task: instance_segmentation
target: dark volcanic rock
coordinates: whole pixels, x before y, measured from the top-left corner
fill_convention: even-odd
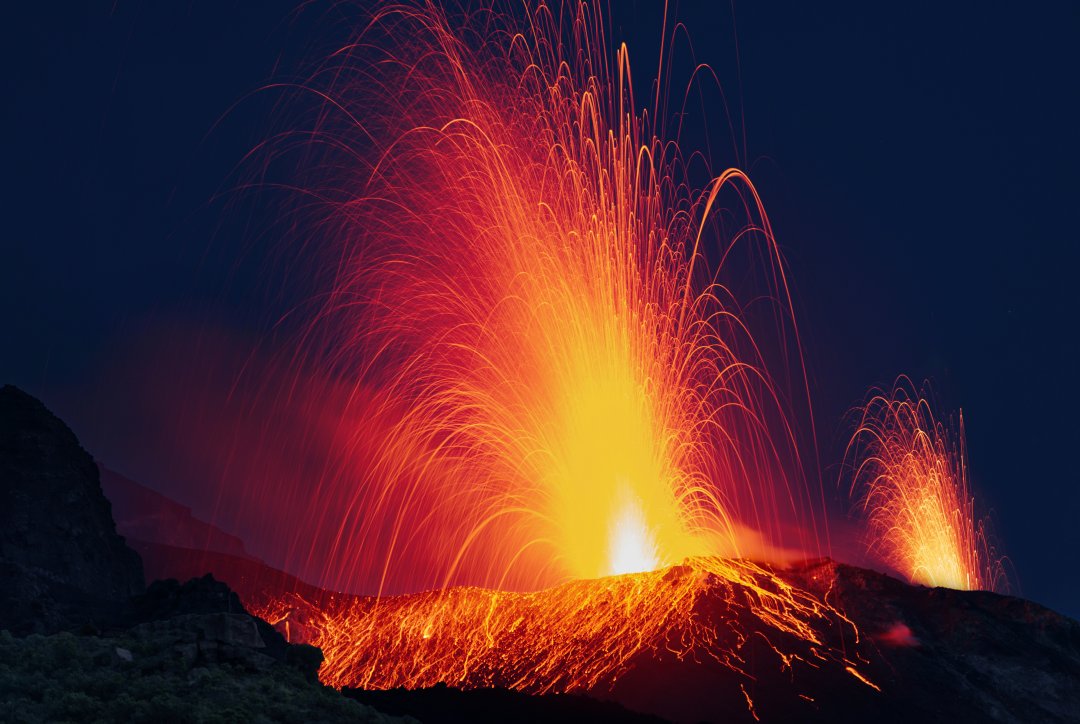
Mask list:
[[[109,503],[101,490],[98,469],[90,455],[81,447],[73,432],[38,400],[11,385],[0,388],[0,616],[0,627],[17,632],[34,631],[45,632],[89,626],[111,625],[129,597],[143,589],[142,562],[117,533]]]
[[[866,640],[863,649],[872,676],[881,687],[886,701],[902,703],[890,707],[894,716],[927,721],[1048,722],[1080,722],[1080,623],[1031,601],[984,591],[965,591],[909,585],[890,576],[825,559],[788,571],[788,578],[839,605],[858,625]]]
[[[316,647],[290,644],[264,620],[249,614],[231,588],[207,575],[182,584],[175,580],[156,581],[143,593],[142,561],[117,533],[110,507],[100,488],[98,468],[71,431],[38,401],[12,386],[0,388],[0,650],[0,721],[200,721],[391,722],[388,718],[319,684],[317,676],[323,657]]]
[[[132,604],[132,619],[136,624],[131,630],[132,635],[159,639],[163,645],[173,648],[192,665],[210,662],[239,664],[253,669],[263,669],[278,663],[285,663],[299,670],[311,681],[317,681],[317,674],[323,660],[322,653],[318,648],[304,644],[289,644],[281,634],[265,621],[248,613],[235,593],[226,584],[216,580],[209,574],[182,584],[175,580],[154,581],[143,595],[134,598]]]
[[[742,653],[747,662],[746,677],[716,666],[706,657],[643,656],[611,687],[589,693],[618,701],[631,709],[654,712],[680,722],[725,721],[873,722],[877,724],[916,722],[1080,722],[1080,623],[1032,602],[987,592],[913,586],[881,573],[820,558],[777,570],[779,576],[838,608],[856,627],[822,627],[816,630],[822,642],[832,650],[843,652],[853,666],[800,666],[798,660],[783,662],[773,645],[810,662],[812,647],[768,629],[752,629]],[[704,597],[698,612],[719,631],[726,621],[746,618],[738,611]],[[755,704],[751,712],[740,699],[743,694]]]
[[[665,720],[655,716],[633,712],[613,702],[603,701],[580,695],[560,694],[537,696],[505,689],[460,690],[443,685],[417,690],[396,689],[383,691],[355,689],[343,689],[342,694],[389,714],[406,715],[418,718],[426,724],[455,724],[460,721],[475,724],[501,724],[506,721],[519,724],[545,724],[549,722],[603,724],[664,724]]]
[[[234,614],[246,612],[239,598],[225,583],[215,580],[212,575],[208,574],[198,578],[194,578],[183,583],[171,579],[154,581],[143,594],[135,597],[132,602],[132,617],[137,622],[143,622],[193,614],[214,614],[219,613]]]

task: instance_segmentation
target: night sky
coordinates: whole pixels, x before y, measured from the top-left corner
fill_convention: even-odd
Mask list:
[[[672,14],[689,28],[697,59],[715,68],[730,106],[736,133],[729,132],[718,93],[705,93],[688,113],[709,116],[712,163],[746,167],[761,193],[790,267],[811,375],[824,478],[831,491],[847,435],[842,416],[875,384],[888,385],[899,373],[933,381],[941,415],[963,408],[973,487],[982,507],[992,509],[1000,546],[1015,566],[1021,595],[1080,617],[1080,524],[1080,396],[1076,368],[1080,307],[1074,294],[1080,257],[1076,227],[1080,6],[1072,2],[1038,4],[965,3],[745,3],[725,4],[682,3]],[[65,8],[21,2],[4,19],[5,226],[0,257],[0,382],[16,383],[39,397],[71,424],[87,448],[108,465],[190,504],[172,461],[154,461],[136,430],[146,428],[124,365],[148,330],[211,322],[239,336],[258,337],[288,299],[252,305],[271,243],[252,233],[243,208],[228,192],[242,156],[280,122],[280,97],[259,88],[296,76],[304,61],[319,58],[347,39],[355,10],[316,3],[296,11],[286,3],[114,3]],[[619,2],[610,19],[613,40],[628,42],[639,88],[648,86],[660,33],[660,3]]]

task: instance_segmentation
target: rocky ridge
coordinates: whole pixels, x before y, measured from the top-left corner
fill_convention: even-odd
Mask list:
[[[323,655],[316,647],[288,643],[269,623],[250,614],[227,585],[207,575],[187,581],[159,580],[144,588],[142,561],[117,533],[109,501],[103,496],[97,466],[68,427],[31,396],[13,386],[0,387],[0,563],[0,721],[23,722],[54,721],[234,722],[239,721],[398,722],[319,684],[317,677]]]
[[[23,633],[42,633],[116,623],[118,612],[130,597],[143,591],[142,562],[116,532],[109,502],[103,494],[96,465],[69,428],[36,399],[9,384],[0,390],[0,533],[0,628]]]

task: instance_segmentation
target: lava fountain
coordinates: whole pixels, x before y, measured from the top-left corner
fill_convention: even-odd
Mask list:
[[[954,431],[935,419],[928,399],[918,394],[909,379],[901,377],[891,391],[873,394],[861,410],[861,419],[849,446],[847,456],[853,462],[851,490],[861,497],[861,506],[867,517],[871,551],[914,583],[966,590],[1007,590],[1007,581],[1001,559],[997,558],[988,536],[988,520],[976,517],[969,479],[962,414]]]
[[[608,61],[602,21],[586,3],[556,10],[541,2],[524,19],[483,11],[452,19],[432,4],[389,6],[304,85],[321,101],[312,129],[301,134],[304,154],[327,147],[334,161],[309,162],[319,179],[304,184],[306,199],[317,198],[312,271],[319,292],[313,319],[294,348],[297,378],[316,368],[323,377],[349,381],[353,391],[339,434],[344,461],[329,466],[304,494],[317,503],[348,490],[325,584],[343,590],[379,570],[378,591],[403,591],[465,583],[528,591],[575,579],[644,571],[707,555],[777,558],[786,550],[817,550],[813,508],[800,455],[793,409],[807,409],[808,397],[783,263],[757,193],[743,172],[728,168],[695,191],[677,143],[665,140],[647,111],[637,113],[625,45]],[[313,505],[308,524],[324,524],[325,511]]]
[[[689,164],[661,121],[668,95],[659,81],[650,113],[636,104],[626,46],[609,55],[602,18],[584,2],[554,8],[542,2],[516,14],[480,11],[452,16],[430,3],[387,6],[299,90],[319,100],[310,128],[276,138],[272,166],[293,153],[313,177],[300,184],[313,283],[320,290],[288,364],[298,381],[312,371],[349,391],[337,435],[342,454],[300,490],[256,491],[296,509],[295,552],[303,560],[306,531],[324,529],[339,508],[319,583],[343,591],[374,580],[373,598],[314,602],[285,597],[249,604],[286,629],[304,607],[309,639],[326,651],[328,681],[378,687],[499,683],[533,691],[581,689],[612,676],[638,651],[709,649],[718,637],[689,625],[697,600],[718,595],[756,621],[783,640],[800,640],[817,661],[833,656],[818,636],[826,626],[851,627],[839,612],[746,558],[773,561],[819,552],[818,524],[799,445],[812,435],[806,379],[784,264],[757,192],[743,171]],[[750,634],[736,629],[710,655],[737,669]],[[418,606],[401,608],[386,593],[430,591]],[[685,563],[674,583],[655,570]],[[532,673],[510,677],[520,658]],[[566,646],[594,643],[570,657]]]

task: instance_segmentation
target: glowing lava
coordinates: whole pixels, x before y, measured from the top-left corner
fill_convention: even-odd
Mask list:
[[[986,520],[977,519],[969,483],[962,415],[952,443],[945,425],[935,421],[928,399],[919,396],[908,378],[899,378],[891,394],[874,394],[862,410],[861,420],[849,446],[848,458],[855,461],[851,487],[861,495],[861,504],[868,517],[870,548],[886,563],[916,583],[966,590],[1000,590],[1008,586],[1002,565],[988,540]]]
[[[616,511],[612,519],[609,536],[609,574],[614,575],[649,571],[659,567],[659,559],[652,533],[648,528],[640,502],[630,497],[631,493],[625,492],[626,498]]]
[[[370,688],[421,688],[443,683],[462,688],[507,687],[535,693],[606,690],[636,664],[655,657],[711,663],[729,672],[744,673],[746,653],[762,641],[779,668],[834,668],[872,687],[849,659],[826,644],[824,638],[846,637],[853,644],[858,642],[857,630],[839,611],[778,577],[769,568],[745,561],[704,558],[659,571],[570,582],[548,590],[529,593],[511,593],[464,587],[384,598],[340,596],[313,601],[298,593],[250,601],[251,608],[294,639],[320,646],[327,660],[319,676],[331,685]],[[766,642],[771,638],[797,641],[797,651],[787,651]]]

